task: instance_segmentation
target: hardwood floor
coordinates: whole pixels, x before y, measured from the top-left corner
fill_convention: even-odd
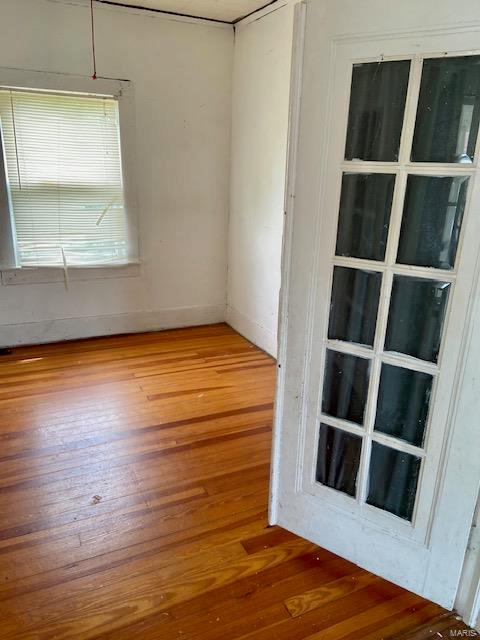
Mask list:
[[[382,638],[417,639],[447,637],[449,626],[464,627],[449,613],[279,528],[267,528],[266,514],[275,369],[274,361],[225,325],[15,349],[0,360],[0,640],[20,639],[186,640],[374,640]]]

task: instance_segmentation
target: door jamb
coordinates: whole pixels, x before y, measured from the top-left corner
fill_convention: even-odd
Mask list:
[[[475,514],[472,522],[472,526],[469,541],[467,548],[459,586],[455,603],[455,608],[466,624],[477,629],[480,633],[480,492],[479,494]]]
[[[290,267],[293,232],[293,214],[294,206],[300,107],[301,94],[306,10],[306,4],[303,0],[294,6],[293,42],[290,81],[289,117],[288,122],[286,172],[284,202],[284,224],[282,244],[281,281],[279,300],[277,376],[272,449],[269,506],[269,522],[271,526],[278,523],[278,474],[280,451],[281,417],[283,413],[282,399],[284,395],[279,391],[285,386],[284,367],[286,356],[286,341],[288,317],[287,311],[290,283]]]

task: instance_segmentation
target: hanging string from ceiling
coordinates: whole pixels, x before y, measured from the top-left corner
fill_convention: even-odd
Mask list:
[[[94,0],[90,0],[91,24],[91,36],[92,50],[93,72],[92,79],[97,79],[96,59],[95,42],[95,30],[94,15],[94,11],[93,4]]]

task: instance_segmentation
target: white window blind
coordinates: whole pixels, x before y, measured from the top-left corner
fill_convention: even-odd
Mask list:
[[[20,264],[24,266],[89,266],[115,264],[124,264],[129,261],[128,227],[123,195],[118,112],[118,104],[114,98],[4,89],[0,89],[0,119],[2,124],[7,173],[16,232],[16,242]]]

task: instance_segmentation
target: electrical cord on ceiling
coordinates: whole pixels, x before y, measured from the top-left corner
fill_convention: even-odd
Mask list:
[[[96,60],[95,41],[95,31],[94,16],[93,1],[95,0],[90,0],[91,20],[91,36],[92,50],[93,72],[92,79],[96,80],[97,78]]]

